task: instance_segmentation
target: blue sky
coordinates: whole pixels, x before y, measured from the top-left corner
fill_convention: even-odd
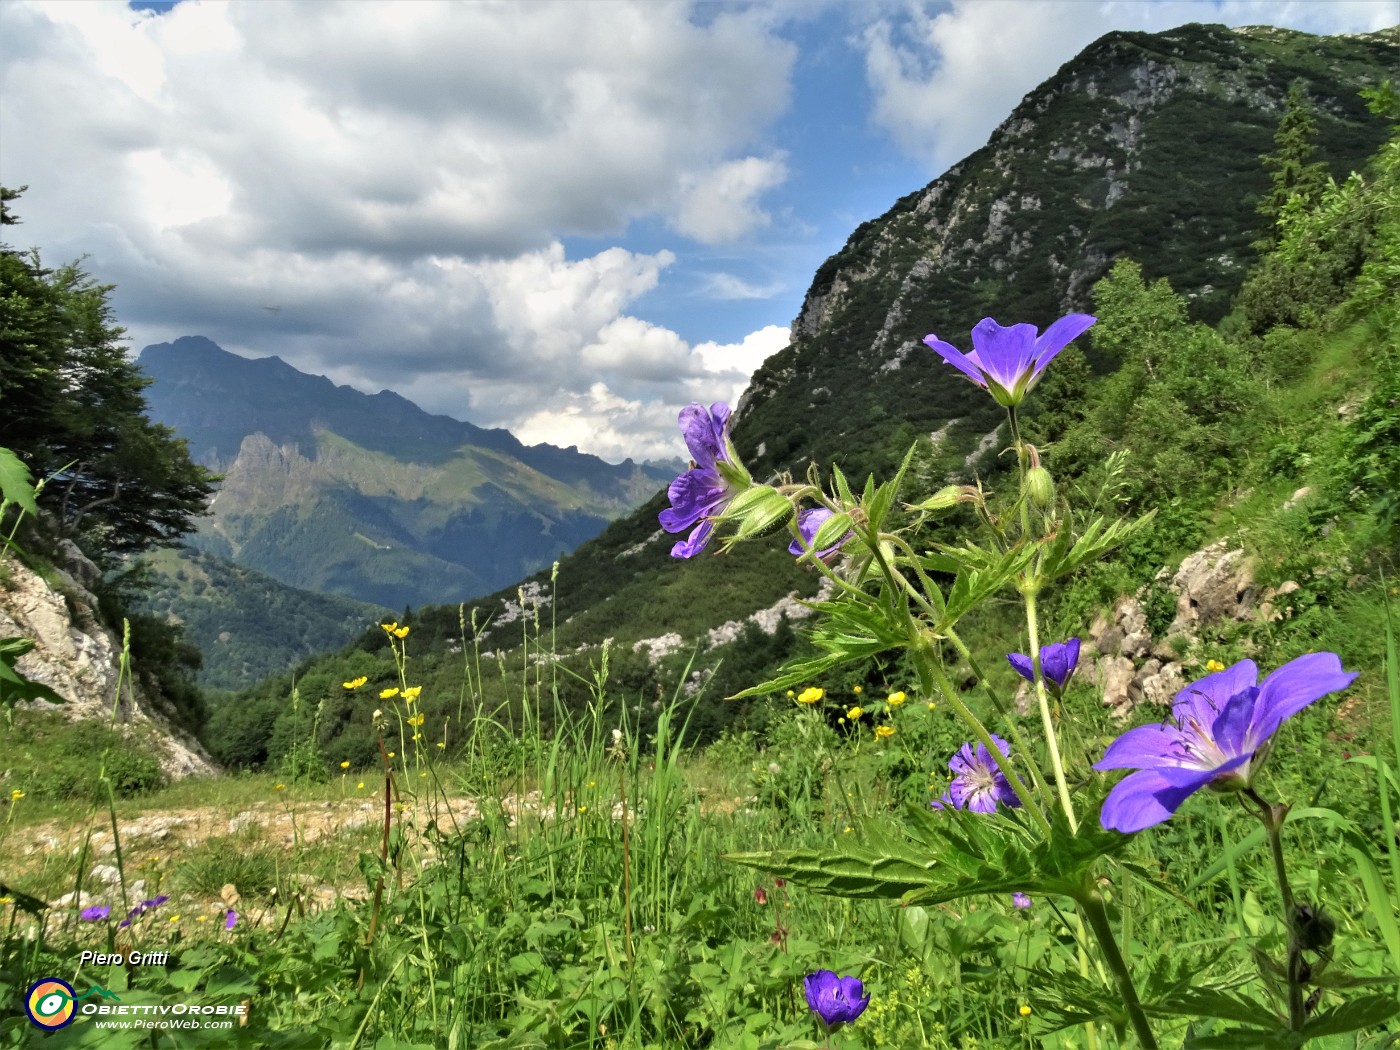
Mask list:
[[[29,186],[7,240],[61,261],[85,255],[92,274],[117,288],[112,299],[134,347],[200,333],[245,356],[278,355],[298,367],[371,392],[390,387],[430,410],[616,459],[680,455],[674,415],[688,401],[735,400],[760,361],[783,346],[814,271],[853,231],[978,147],[1024,95],[1096,38],[1113,29],[1159,31],[1190,21],[1277,25],[1326,33],[1368,31],[1400,21],[1397,0],[880,0],[428,2],[248,0],[126,4],[125,0],[5,0],[0,5],[0,182]]]

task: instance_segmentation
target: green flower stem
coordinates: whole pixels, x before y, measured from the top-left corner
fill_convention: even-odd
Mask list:
[[[1158,1045],[1133,984],[1130,972],[1119,947],[1101,895],[1090,885],[1074,897],[1078,908],[1094,934],[1104,959],[1113,976],[1132,1027],[1143,1050],[1157,1050]]]
[[[1286,869],[1282,844],[1282,829],[1289,807],[1282,804],[1274,805],[1267,802],[1251,787],[1243,793],[1258,806],[1257,815],[1266,829],[1272,860],[1282,899],[1285,927],[1288,931],[1286,970],[1290,1030],[1301,1031],[1307,1020],[1301,975],[1302,963],[1302,951],[1295,919],[1295,903]]]
[[[946,701],[971,729],[979,741],[986,749],[1002,773],[1012,785],[1021,801],[1024,809],[1048,840],[1052,834],[1051,826],[1034,797],[1026,788],[1009,759],[1003,754],[984,725],[961,699],[939,664],[928,640],[921,637],[916,643],[919,657],[917,661],[922,687],[926,695],[933,693],[935,684]]]
[[[1035,689],[1053,773],[1062,806],[1071,830],[1077,832],[1078,823],[1074,812],[1060,754],[1041,666],[1036,597],[1036,590],[1032,585],[1023,590]]]
[[[950,628],[944,634],[968,663],[990,701],[1003,718],[1016,749],[1025,759],[1027,768],[1039,792],[1048,793],[1048,786],[1036,762],[1030,758],[1034,753],[1008,708],[1001,699],[999,695],[991,686],[989,680],[968,648],[955,631]]]

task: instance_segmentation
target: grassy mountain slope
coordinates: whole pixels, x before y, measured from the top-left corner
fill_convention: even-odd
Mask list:
[[[141,608],[183,625],[186,639],[198,647],[204,659],[196,679],[202,686],[233,692],[283,672],[313,655],[341,647],[362,633],[364,624],[387,611],[374,605],[338,596],[299,590],[206,551],[181,548],[156,551],[143,559],[153,578]]]
[[[335,593],[390,607],[462,599],[489,592],[546,565],[655,492],[667,471],[629,461],[616,466],[572,449],[523,445],[510,434],[427,413],[387,390],[372,396],[300,372],[276,358],[249,360],[227,353],[205,338],[187,337],[144,349],[139,364],[156,380],[147,392],[152,417],[175,428],[201,462],[225,474],[210,515],[192,543],[292,586]]]
[[[1213,656],[1293,654],[1324,641],[1349,660],[1368,661],[1382,602],[1380,572],[1394,573],[1395,515],[1384,494],[1398,483],[1386,452],[1400,437],[1397,323],[1382,307],[1400,297],[1400,277],[1387,264],[1400,240],[1393,211],[1395,157],[1330,191],[1290,225],[1284,248],[1236,279],[1240,305],[1214,327],[1193,317],[1191,291],[1170,286],[1149,268],[1120,265],[1085,292],[1098,316],[1087,355],[1067,350],[1032,397],[1038,414],[1028,420],[1063,490],[1078,500],[1098,498],[1131,513],[1158,510],[1153,528],[1045,603],[1047,630],[1077,632],[1113,598],[1147,584],[1153,610],[1163,603],[1153,578],[1216,536],[1228,536],[1258,556],[1264,583],[1299,583],[1293,618],[1257,632],[1243,622],[1210,638]],[[794,565],[778,537],[680,563],[667,557],[673,539],[656,526],[659,497],[562,560],[555,580],[545,574],[464,608],[421,608],[411,620],[411,678],[424,686],[424,712],[449,726],[476,702],[513,719],[528,684],[547,674],[565,704],[584,702],[593,674],[607,664],[612,690],[637,699],[639,717],[674,688],[700,697],[691,728],[710,734],[749,709],[717,699],[753,684],[805,644],[783,618],[749,619],[790,593],[810,597],[817,580]],[[350,755],[370,746],[359,703],[342,692],[341,680],[367,675],[373,687],[397,682],[384,632],[373,627],[356,646],[308,665],[298,682],[302,698],[329,704],[317,738]],[[790,437],[805,452],[844,428],[855,458],[869,458],[892,433],[909,448],[911,426],[898,418],[920,399],[911,372],[899,397],[888,391],[865,415],[829,417],[810,413]],[[823,341],[845,315],[835,308],[824,325],[794,344],[817,382],[835,392],[860,350],[843,354]],[[920,439],[904,500],[921,499],[964,463],[961,454]],[[292,683],[283,678],[248,694],[246,711],[220,711],[215,724],[246,743],[242,720],[260,709],[272,725]],[[835,672],[821,684],[836,695],[860,682],[874,689],[909,685],[897,659]],[[1010,606],[994,605],[981,617],[987,666],[1002,666],[1001,654],[1022,645]],[[784,395],[751,401],[744,426],[760,433]],[[1267,324],[1259,304],[1289,298],[1294,324]],[[997,419],[997,411],[983,392],[958,379],[959,390],[988,406],[970,436]],[[264,734],[262,760],[274,761],[294,732],[283,726],[279,744]],[[565,655],[556,678],[537,659],[542,646]],[[1148,253],[1159,241],[1157,228],[1142,225],[1139,245]],[[889,274],[870,260],[864,285],[879,286]],[[772,451],[740,442],[741,455],[763,461]],[[1235,221],[1245,231],[1256,221],[1252,200]],[[1105,472],[1110,456],[1130,452],[1123,470]],[[939,527],[945,540],[967,524],[955,518]],[[1284,506],[1302,486],[1313,489],[1308,501]],[[953,176],[941,192],[956,195],[966,188]],[[889,231],[878,226],[863,235],[880,242]],[[1003,479],[984,474],[995,494]],[[1327,282],[1296,279],[1319,272]]]

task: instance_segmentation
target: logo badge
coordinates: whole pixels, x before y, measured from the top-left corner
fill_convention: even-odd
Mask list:
[[[34,983],[29,989],[25,999],[25,1009],[28,1017],[36,1026],[48,1030],[58,1030],[72,1023],[76,1016],[75,1002],[77,997],[72,986],[65,981],[55,978],[45,978]]]

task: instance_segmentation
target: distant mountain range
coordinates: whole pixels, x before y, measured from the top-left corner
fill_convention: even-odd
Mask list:
[[[145,392],[152,420],[171,426],[188,442],[192,458],[225,476],[208,517],[191,540],[194,546],[298,588],[332,593],[395,609],[430,602],[451,604],[491,592],[526,577],[596,535],[611,521],[654,495],[673,475],[671,468],[625,462],[616,466],[572,448],[523,444],[506,430],[490,430],[425,411],[389,390],[372,396],[299,371],[277,357],[250,359],[229,353],[205,337],[189,336],[144,348],[137,363],[154,381]]]

